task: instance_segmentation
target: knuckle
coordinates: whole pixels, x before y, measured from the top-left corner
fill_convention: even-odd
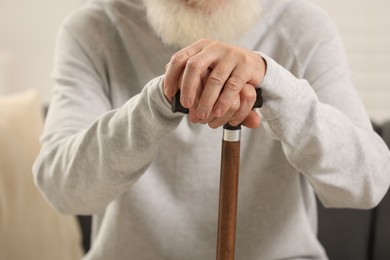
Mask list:
[[[227,45],[219,41],[208,41],[208,46],[209,44],[210,48],[217,49],[225,48],[229,45]]]
[[[252,90],[250,91],[243,91],[242,94],[242,99],[248,102],[252,103],[256,101],[257,95],[256,97],[256,92]]]
[[[218,101],[218,105],[222,110],[223,112],[221,118],[229,118],[233,116],[239,109],[240,107],[240,103],[238,102],[233,101],[229,99],[221,99]]]
[[[228,91],[235,92],[239,92],[242,88],[243,84],[241,83],[243,82],[240,78],[235,76],[231,76],[227,82],[226,81],[225,87]]]
[[[187,68],[188,66],[188,69],[197,71],[201,71],[203,67],[203,64],[201,60],[199,59],[193,58],[191,58],[187,61],[186,66]]]
[[[210,43],[210,40],[208,39],[202,38],[198,40],[195,42],[198,44],[206,45]]]
[[[222,110],[228,110],[235,109],[231,107],[235,104],[230,100],[220,98],[218,101],[219,108],[220,107],[224,109]]]
[[[190,55],[188,52],[183,50],[183,51],[176,53],[171,57],[170,64],[175,65],[180,65],[185,63],[189,59]]]
[[[252,66],[255,64],[255,61],[253,57],[249,55],[243,55],[242,54],[241,59],[244,64],[248,64]]]
[[[225,81],[224,77],[221,74],[217,73],[211,73],[209,77],[207,83],[208,81],[208,84],[215,86],[224,85]]]

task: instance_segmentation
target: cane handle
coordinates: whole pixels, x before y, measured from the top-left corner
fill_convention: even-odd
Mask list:
[[[172,112],[176,113],[177,112],[187,114],[189,113],[189,109],[182,106],[180,102],[180,92],[179,90],[173,98],[172,103]],[[253,108],[259,108],[262,106],[263,102],[262,96],[262,92],[261,88],[256,88],[256,100],[254,105]]]

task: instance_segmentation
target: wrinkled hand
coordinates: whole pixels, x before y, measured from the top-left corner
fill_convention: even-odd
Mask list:
[[[235,46],[230,45],[220,42],[208,40],[201,40],[175,53],[166,67],[166,72],[164,82],[164,93],[170,101],[180,88],[181,93],[181,97],[180,101],[183,106],[189,109],[189,118],[191,122],[209,124],[210,127],[216,128],[227,123],[233,126],[237,125],[241,123],[247,127],[252,128],[257,128],[260,124],[260,116],[252,110],[253,105],[256,100],[256,93],[254,87],[259,85],[262,81],[266,70],[264,61],[260,55],[251,51]]]

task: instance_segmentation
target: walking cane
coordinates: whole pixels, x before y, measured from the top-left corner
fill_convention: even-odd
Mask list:
[[[234,260],[235,252],[236,222],[237,216],[238,187],[240,156],[241,125],[235,126],[235,127],[225,123],[223,133],[221,158],[220,181],[219,208],[217,242],[217,260]],[[172,102],[172,111],[186,113],[186,114],[190,111],[180,105],[180,94],[178,91]],[[259,87],[256,91],[257,97],[254,108],[258,108],[262,106],[262,101],[261,90]]]

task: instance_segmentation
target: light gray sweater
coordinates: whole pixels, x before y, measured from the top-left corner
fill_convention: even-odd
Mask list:
[[[173,114],[162,92],[162,82],[165,65],[176,50],[163,44],[148,25],[141,0],[91,1],[68,17],[59,31],[53,75],[56,82],[42,139],[42,148],[33,170],[36,183],[53,206],[65,214],[93,214],[93,245],[85,259],[188,260],[215,259],[218,202],[220,154],[222,130],[190,123],[183,114]],[[316,209],[315,192],[326,207],[370,208],[378,203],[389,187],[390,155],[387,147],[373,129],[349,77],[350,73],[341,41],[334,26],[325,13],[302,0],[262,0],[264,13],[253,29],[236,44],[263,53],[267,63],[267,72],[262,84],[264,105],[260,110],[264,122],[259,129],[243,129],[239,192],[236,255],[236,260],[301,259],[327,259],[326,254],[316,238]]]

